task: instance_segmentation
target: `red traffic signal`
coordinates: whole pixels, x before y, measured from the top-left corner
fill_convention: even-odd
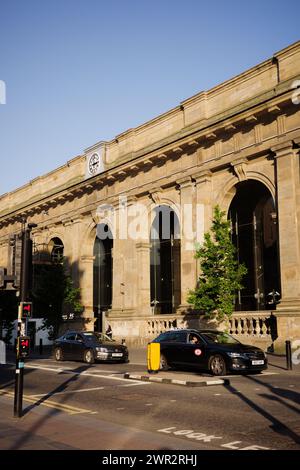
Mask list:
[[[26,336],[21,336],[19,337],[18,338],[18,353],[19,357],[26,357],[29,355],[30,349],[30,338]]]
[[[21,314],[22,318],[31,318],[32,314],[32,302],[21,302]]]

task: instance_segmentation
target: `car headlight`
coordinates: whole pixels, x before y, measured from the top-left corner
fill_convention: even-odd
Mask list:
[[[243,354],[234,352],[227,352],[227,355],[231,357],[232,358],[239,358],[244,357]]]
[[[96,347],[96,351],[99,352],[103,352],[107,353],[108,352],[107,348],[101,347]]]

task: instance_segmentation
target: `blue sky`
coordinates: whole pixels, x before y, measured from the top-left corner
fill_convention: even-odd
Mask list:
[[[54,169],[82,152],[87,147],[100,140],[109,140],[119,133],[143,123],[177,105],[183,100],[202,90],[208,89],[272,56],[275,52],[300,39],[299,24],[300,2],[295,0],[280,2],[265,0],[246,2],[238,1],[150,0],[0,0],[0,79],[6,83],[6,104],[0,104],[0,194],[13,190],[34,178]]]

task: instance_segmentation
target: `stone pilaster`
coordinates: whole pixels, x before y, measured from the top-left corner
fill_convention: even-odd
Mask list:
[[[147,316],[151,314],[150,305],[150,242],[140,241],[136,243],[137,261],[137,303],[138,311],[141,316]]]
[[[136,258],[135,241],[128,237],[128,232],[129,222],[127,213],[126,212],[129,208],[126,203],[124,206],[115,205],[117,226],[115,237],[113,243],[113,284],[112,307],[111,311],[109,313],[109,317],[120,316],[132,316],[136,308],[136,285],[137,271]],[[123,215],[119,212],[124,210]]]
[[[195,181],[196,193],[196,205],[198,212],[198,232],[199,242],[203,242],[203,236],[204,232],[209,231],[211,227],[212,217],[213,213],[213,209],[212,204],[213,204],[212,183],[212,173],[208,170],[204,170],[192,176]]]
[[[73,220],[63,224],[66,238],[64,246],[64,255],[67,260],[73,280],[76,286],[80,284],[80,277],[79,254],[81,250],[80,244],[82,237],[82,232],[84,228],[83,223],[83,219],[80,217],[78,217]]]
[[[176,181],[180,188],[180,198],[181,218],[180,216],[181,230],[180,257],[180,266],[174,266],[175,275],[180,273],[180,297],[174,293],[175,297],[180,298],[180,305],[178,311],[182,313],[186,312],[190,307],[186,300],[189,290],[195,287],[196,281],[196,261],[194,256],[195,252],[196,234],[195,200],[194,196],[195,192],[194,185],[190,177],[186,177]]]
[[[299,149],[294,149],[291,141],[287,143],[278,145],[271,150],[275,152],[277,196],[279,228],[279,247],[280,259],[281,281],[281,302],[277,307],[277,311],[283,310],[297,310],[300,314],[300,223],[298,210],[299,198]]]
[[[84,320],[86,329],[93,330],[94,326],[93,300],[93,270],[94,256],[82,256],[80,259],[80,265],[79,265],[81,277],[80,288],[81,286],[81,301],[84,306],[84,311],[82,315]]]
[[[211,171],[205,170],[193,175],[193,179],[195,180],[196,194],[196,201],[197,223],[197,242],[202,244],[204,240],[204,233],[210,230],[212,221],[213,211],[213,202],[212,179],[212,175]],[[199,269],[199,263],[196,264],[197,270],[196,276],[197,280],[200,274]]]

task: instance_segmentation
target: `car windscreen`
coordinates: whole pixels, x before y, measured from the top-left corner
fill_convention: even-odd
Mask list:
[[[96,338],[97,341],[102,343],[103,342],[107,343],[108,342],[115,342],[114,340],[105,334],[104,333],[100,333],[94,332],[96,333],[93,333]]]
[[[85,333],[81,333],[81,334],[83,337],[85,341],[92,342],[98,341],[98,339],[95,333],[93,332],[83,332]]]
[[[201,335],[206,340],[210,343],[227,344],[240,344],[240,342],[227,333],[221,332],[202,332]]]

